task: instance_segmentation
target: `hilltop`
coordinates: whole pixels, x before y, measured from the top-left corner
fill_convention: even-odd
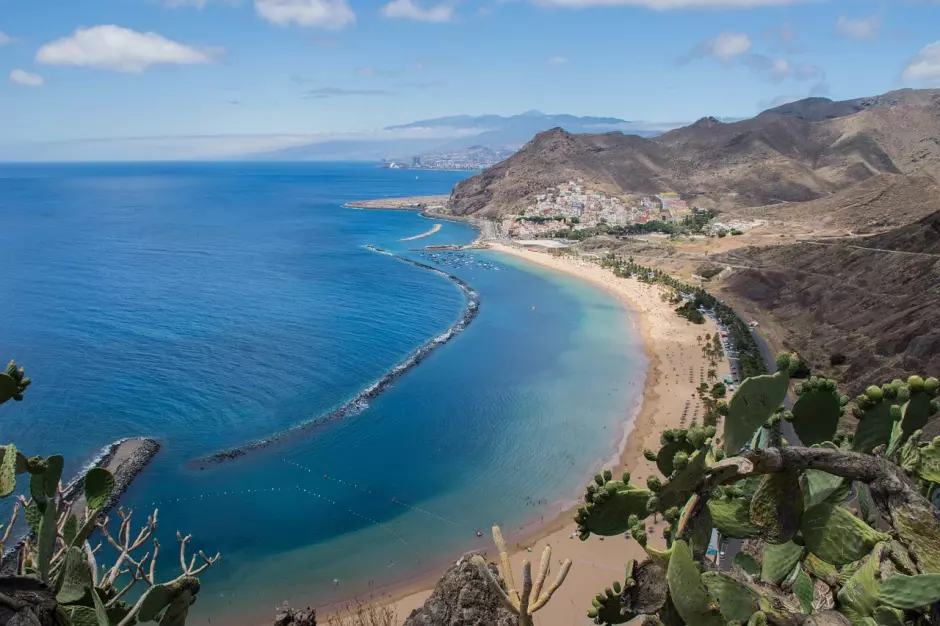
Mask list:
[[[453,214],[491,217],[512,214],[532,195],[571,179],[582,178],[588,187],[609,193],[653,194],[664,191],[674,191],[702,206],[725,209],[820,200],[881,175],[940,177],[940,90],[900,90],[879,96],[840,102],[814,98],[774,108],[748,120],[726,123],[711,116],[652,138],[613,132],[575,135],[558,127],[537,135],[512,157],[457,185],[447,206]]]

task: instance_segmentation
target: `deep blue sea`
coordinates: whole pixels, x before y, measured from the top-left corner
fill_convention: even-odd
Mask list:
[[[164,447],[122,501],[144,518],[149,507],[159,507],[164,576],[178,569],[176,531],[193,534],[193,546],[224,558],[205,575],[193,623],[268,623],[281,600],[316,607],[435,569],[460,552],[489,545],[488,527],[499,522],[508,532],[552,515],[575,498],[588,476],[617,453],[624,424],[639,399],[646,365],[640,338],[631,334],[627,315],[605,291],[490,251],[441,257],[441,268],[467,282],[480,294],[480,313],[468,328],[399,379],[363,410],[233,462],[199,472],[188,461],[276,434],[340,406],[457,320],[467,301],[455,284],[440,275],[364,248],[369,243],[432,265],[434,261],[411,247],[472,241],[477,232],[465,224],[428,220],[412,212],[351,210],[340,205],[356,199],[447,193],[465,173],[392,171],[362,164],[172,164],[0,165],[0,359],[15,358],[34,380],[23,402],[0,406],[0,441],[14,441],[27,455],[65,453],[70,476],[114,439],[140,435],[158,438]],[[399,240],[428,230],[436,223],[444,224],[438,234],[406,243]]]

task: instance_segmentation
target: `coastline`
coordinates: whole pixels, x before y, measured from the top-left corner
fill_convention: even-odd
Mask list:
[[[430,196],[398,197],[348,202],[342,205],[343,208],[360,209],[423,211],[430,207],[442,205],[449,199],[449,195],[432,195]]]
[[[583,280],[603,289],[614,296],[627,312],[633,333],[640,330],[648,363],[640,406],[627,407],[618,439],[618,452],[614,458],[598,460],[597,467],[612,467],[615,477],[625,470],[630,471],[632,484],[644,485],[648,476],[658,474],[654,463],[647,462],[642,453],[645,448],[659,448],[659,433],[664,429],[688,426],[698,413],[695,389],[708,366],[696,337],[718,331],[711,319],[704,325],[694,325],[675,314],[670,304],[661,301],[659,287],[613,276],[612,272],[587,261],[560,257],[489,242],[489,248]],[[562,626],[583,622],[592,597],[621,577],[627,559],[645,560],[646,554],[635,541],[621,537],[600,538],[595,536],[584,542],[572,536],[576,529],[573,517],[578,505],[574,503],[522,528],[503,529],[509,546],[515,545],[510,557],[514,571],[521,570],[523,559],[536,559],[545,544],[553,547],[553,559],[571,558],[574,566],[566,584],[556,593],[552,611],[539,617],[541,626]],[[401,621],[423,604],[440,577],[440,570],[433,578],[429,573],[420,581],[417,576],[374,591],[369,600],[393,605]],[[650,546],[665,548],[661,534],[664,523],[654,524]],[[487,540],[486,550],[489,560],[495,560],[494,549]],[[345,601],[321,609],[326,613],[340,609]],[[728,366],[722,363],[719,376]]]

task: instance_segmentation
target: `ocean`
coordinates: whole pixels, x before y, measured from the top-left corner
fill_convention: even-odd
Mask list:
[[[426,219],[413,212],[342,209],[351,200],[446,193],[467,173],[388,170],[366,164],[250,163],[0,165],[0,359],[15,358],[34,380],[23,402],[0,406],[0,441],[12,441],[28,455],[64,453],[69,477],[114,439],[153,436],[164,446],[122,499],[138,518],[159,507],[162,576],[178,571],[176,530],[192,535],[191,546],[224,558],[202,576],[203,586],[190,623],[267,624],[281,601],[317,607],[441,570],[449,559],[468,550],[489,547],[489,526],[498,522],[508,534],[548,519],[574,501],[587,479],[619,452],[625,420],[639,404],[646,367],[641,338],[632,332],[629,316],[612,296],[592,286],[493,252],[431,254],[414,249],[429,245],[470,243],[478,233],[466,224]],[[479,297],[479,314],[464,329],[360,407],[313,429],[291,430],[348,402],[431,339],[446,333],[467,310],[467,293],[444,275],[369,249],[367,244],[438,269],[465,282]],[[198,470],[193,460],[287,432],[276,443],[229,462]],[[440,223],[441,230],[425,238],[401,242]]]

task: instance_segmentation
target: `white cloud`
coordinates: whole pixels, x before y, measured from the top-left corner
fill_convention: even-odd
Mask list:
[[[561,56],[554,56],[549,59],[549,64],[554,65],[564,65],[568,63],[567,57]]]
[[[881,18],[878,14],[863,18],[849,18],[841,14],[836,23],[836,30],[838,34],[861,41],[872,41],[876,39],[881,25]]]
[[[0,30],[0,46],[4,46],[11,43],[15,40],[4,32],[5,31]]]
[[[388,18],[395,18],[429,22],[448,22],[452,20],[453,16],[453,7],[441,4],[425,9],[414,3],[413,0],[393,0],[382,7],[381,11],[382,15]]]
[[[12,83],[30,87],[39,87],[44,84],[44,80],[40,75],[19,69],[15,69],[9,74],[9,79]]]
[[[903,72],[902,78],[905,82],[926,81],[931,81],[940,79],[940,40],[924,47],[909,63]]]
[[[704,50],[710,54],[722,60],[728,60],[746,53],[750,50],[752,43],[748,35],[741,33],[729,33],[721,34],[704,44]]]
[[[355,23],[356,19],[355,15],[345,0],[255,0],[254,5],[257,12],[262,18],[273,24],[284,26],[292,24],[307,27],[316,27],[340,30],[348,25]]]
[[[143,33],[113,25],[103,25],[85,29],[79,28],[71,35],[43,45],[36,53],[36,62],[49,65],[78,66],[125,72],[142,72],[152,65],[161,64],[200,64],[213,62],[213,53],[176,42],[152,32]]]
[[[736,9],[744,9],[760,7],[779,6],[807,3],[814,0],[531,0],[536,3],[569,8],[579,8],[595,6],[637,6],[657,10],[692,9],[711,9],[715,8]]]

